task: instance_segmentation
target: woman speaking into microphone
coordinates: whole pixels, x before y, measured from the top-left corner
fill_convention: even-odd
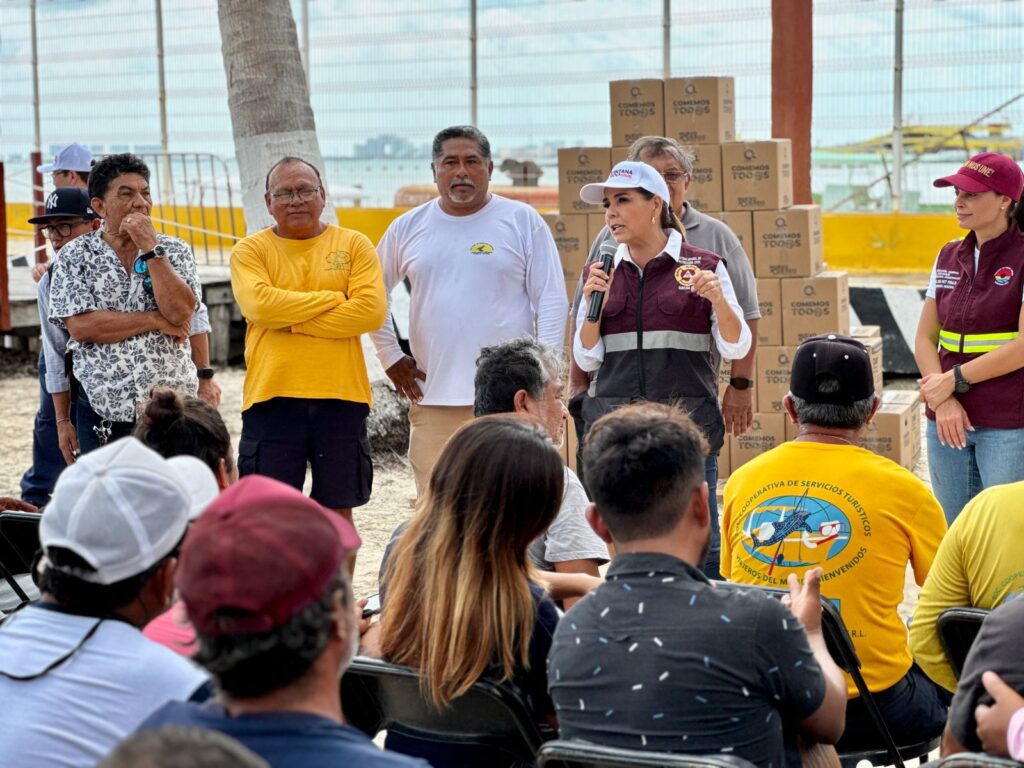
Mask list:
[[[717,455],[724,440],[724,423],[718,400],[718,384],[711,354],[713,344],[724,360],[745,356],[752,341],[724,263],[715,254],[684,243],[681,224],[669,206],[669,189],[658,171],[643,162],[617,163],[604,183],[584,185],[579,195],[584,202],[604,205],[606,222],[617,244],[609,275],[598,261],[587,267],[573,348],[574,358],[582,370],[596,373],[582,408],[586,428],[602,415],[628,402],[644,400],[681,405],[703,431],[710,446],[705,475],[713,481],[717,476]],[[704,570],[710,578],[718,578],[719,532],[714,485],[708,489],[713,537]],[[589,311],[595,301],[601,301],[597,314]]]

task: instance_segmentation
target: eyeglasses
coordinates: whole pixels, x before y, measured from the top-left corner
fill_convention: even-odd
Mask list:
[[[664,180],[670,184],[680,183],[685,179],[689,177],[689,174],[678,172],[667,172],[662,174]]]
[[[301,201],[306,202],[311,201],[320,190],[321,186],[316,187],[306,187],[294,190],[283,190],[270,193],[272,199],[279,202],[290,202],[297,198]]]
[[[52,239],[54,235],[65,238],[69,236],[74,228],[88,222],[84,219],[78,222],[54,224],[41,227],[40,232],[48,239]]]
[[[134,263],[134,271],[136,275],[144,276],[143,285],[146,292],[149,296],[153,296],[153,290],[152,281],[148,271],[148,261],[143,261],[140,256]]]

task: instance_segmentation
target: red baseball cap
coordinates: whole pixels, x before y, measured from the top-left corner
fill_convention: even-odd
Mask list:
[[[176,580],[190,620],[199,633],[211,636],[234,634],[262,634],[277,628],[323,597],[325,590],[339,571],[347,554],[359,548],[361,541],[353,526],[338,514],[328,510],[290,486],[266,477],[255,475],[245,477],[219,495],[193,523],[182,549]]]
[[[987,152],[972,156],[959,170],[956,174],[938,179],[933,182],[934,187],[945,187],[952,186],[973,193],[992,191],[1009,197],[1015,201],[1019,201],[1024,191],[1024,173],[1013,159],[1003,154]]]

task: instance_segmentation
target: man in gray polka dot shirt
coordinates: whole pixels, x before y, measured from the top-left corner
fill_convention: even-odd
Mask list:
[[[707,446],[697,427],[681,411],[663,405],[644,404],[625,407],[601,419],[590,431],[582,456],[592,503],[586,514],[596,533],[615,547],[616,555],[604,584],[577,603],[559,623],[548,661],[549,686],[563,737],[625,748],[696,754],[731,753],[767,768],[801,765],[796,736],[806,743],[834,743],[843,732],[846,697],[845,679],[828,654],[820,625],[819,570],[809,572],[802,587],[793,575],[789,607],[761,595],[714,589],[695,565],[702,562],[710,537],[707,487],[703,470]]]

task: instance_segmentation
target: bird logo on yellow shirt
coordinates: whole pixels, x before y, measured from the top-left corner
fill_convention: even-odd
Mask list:
[[[340,250],[331,252],[326,257],[326,270],[337,271],[346,271],[350,269],[351,263],[351,257],[349,251]]]
[[[491,254],[495,251],[491,244],[484,242],[479,242],[470,247],[470,254]]]
[[[776,567],[806,567],[812,565],[824,565],[845,550],[850,540],[851,525],[847,516],[835,505],[824,499],[810,496],[807,490],[800,496],[788,495],[776,497],[761,503],[747,515],[744,524],[743,545],[749,555],[762,564],[754,568],[767,566],[767,575],[771,576]]]

